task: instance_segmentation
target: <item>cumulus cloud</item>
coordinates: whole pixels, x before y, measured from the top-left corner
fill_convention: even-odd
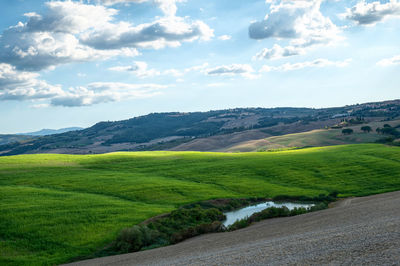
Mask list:
[[[113,82],[95,82],[97,83],[92,83],[85,87],[81,87],[71,88],[59,96],[51,98],[51,105],[56,106],[72,107],[87,106],[103,103],[113,102],[130,99],[138,99],[152,97],[160,94],[159,90],[166,87],[165,86],[154,84],[132,84]]]
[[[258,40],[272,38],[279,40],[284,39],[290,40],[290,46],[282,48],[277,46],[271,49],[265,49],[258,54],[258,57],[271,58],[276,58],[294,55],[304,52],[306,48],[318,45],[327,45],[332,44],[342,39],[340,30],[329,18],[324,16],[320,11],[321,0],[299,0],[295,1],[279,0],[271,0],[266,2],[270,5],[269,12],[263,20],[254,22],[249,26],[249,34],[250,38]]]
[[[157,76],[161,74],[160,72],[154,69],[148,69],[148,66],[146,62],[139,61],[135,61],[133,65],[127,66],[118,66],[109,68],[109,70],[114,71],[125,72],[129,72],[134,74],[138,77],[141,78],[152,77]]]
[[[373,25],[387,18],[392,17],[400,17],[400,3],[396,0],[390,0],[390,2],[384,3],[377,1],[369,3],[363,0],[359,2],[353,7],[348,8],[344,14],[342,14],[342,17],[353,21],[359,25]]]
[[[58,95],[63,92],[60,86],[49,85],[46,81],[40,80],[38,78],[38,74],[29,72],[19,71],[13,66],[5,63],[0,63],[0,100],[22,100],[39,99],[43,99],[57,96]]]
[[[377,63],[378,66],[386,67],[389,66],[400,65],[400,55],[397,55],[390,58],[387,58],[383,59],[378,62]]]
[[[177,10],[176,2],[177,3],[183,2],[186,0],[153,0],[159,7],[164,13],[165,15],[172,16],[176,14]]]
[[[24,32],[25,25],[19,27],[10,29],[4,32],[0,39],[0,61],[11,64],[22,70],[37,71],[48,68],[54,67],[58,65],[74,62],[82,62],[108,58],[114,56],[120,55],[129,56],[134,56],[138,54],[137,50],[129,48],[123,49],[97,50],[81,44],[75,35],[58,32]]]
[[[139,48],[146,48],[159,49],[167,46],[174,47],[180,46],[182,42],[190,42],[196,40],[202,40],[206,41],[211,39],[214,35],[212,29],[207,26],[203,21],[194,21],[190,23],[187,23],[184,18],[176,17],[167,17],[165,18],[161,18],[153,22],[134,26],[128,23],[121,22],[117,24],[111,24],[99,31],[86,33],[81,35],[81,42],[89,46],[98,49],[117,49],[130,47]]]
[[[87,5],[80,3],[67,1],[63,2],[56,1],[46,3],[47,9],[43,16],[35,13],[27,13],[28,21],[25,23],[20,22],[16,25],[5,30],[0,38],[0,61],[14,65],[19,69],[35,71],[53,67],[60,64],[88,61],[107,58],[115,55],[134,56],[138,54],[136,48],[128,48],[116,50],[97,50],[81,43],[79,39],[79,33],[89,30],[98,30],[108,25],[117,11],[113,9],[106,8],[102,6]]]
[[[290,71],[302,69],[307,68],[321,68],[330,66],[339,67],[345,67],[349,65],[349,64],[352,60],[351,59],[347,59],[343,61],[332,61],[325,59],[315,59],[317,60],[294,63],[286,63],[282,65],[278,66],[272,66],[264,65],[260,70],[260,72],[282,71]]]
[[[32,13],[25,14],[28,19],[26,23],[19,22],[16,26],[11,27],[4,31],[0,38],[0,62],[12,64],[21,70],[37,71],[67,63],[106,59],[113,56],[135,56],[139,54],[137,48],[147,48],[158,49],[167,46],[179,46],[182,42],[198,40],[208,40],[213,37],[213,31],[203,21],[191,21],[187,18],[182,18],[173,16],[161,18],[153,22],[136,25],[124,21],[114,22],[118,10],[98,5],[90,5],[79,2],[65,1],[46,2],[47,9],[43,15]]]
[[[77,2],[67,1],[53,1],[51,2],[46,2],[47,11],[42,15],[34,13],[27,13],[25,14],[29,19],[25,26],[25,31],[30,32],[59,32],[76,34],[89,29],[100,29],[109,24],[113,20],[113,16],[119,12],[115,9],[109,8],[99,5],[89,5]]]
[[[248,64],[232,64],[230,65],[225,65],[219,66],[212,68],[205,69],[205,73],[208,75],[213,76],[234,76],[239,75],[248,78],[252,79],[258,77],[253,73],[255,72],[253,68]]]
[[[173,16],[176,14],[177,10],[177,3],[185,2],[185,0],[101,0],[97,1],[100,2],[106,5],[112,5],[122,3],[139,3],[150,2],[158,6],[161,10],[166,16]]]
[[[89,85],[72,88],[64,91],[60,85],[53,85],[49,84],[45,81],[38,79],[39,75],[36,73],[21,71],[17,70],[14,66],[8,64],[0,63],[0,101],[9,100],[15,100],[19,101],[26,100],[46,100],[50,103],[41,103],[33,106],[45,107],[50,104],[54,106],[85,106],[102,103],[132,99],[151,97],[159,94],[160,89],[167,87],[156,84],[146,84],[108,83],[90,83]]]
[[[303,54],[305,53],[305,49],[300,47],[291,46],[281,47],[280,45],[276,44],[271,49],[265,48],[257,54],[256,53],[255,59],[273,59],[271,60],[298,55]]]

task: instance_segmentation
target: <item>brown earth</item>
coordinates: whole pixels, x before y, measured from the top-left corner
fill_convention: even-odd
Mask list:
[[[343,200],[337,203],[335,207],[325,210],[292,217],[279,218],[262,221],[244,229],[232,232],[210,234],[190,239],[178,244],[161,248],[140,252],[78,262],[70,265],[207,265],[334,265],[399,265],[400,259],[400,191],[360,198],[354,198]]]
[[[264,139],[273,135],[282,135],[301,132],[306,132],[311,130],[323,128],[326,126],[331,126],[341,121],[337,119],[331,119],[331,120],[311,122],[307,124],[298,123],[286,124],[281,124],[265,128],[249,130],[227,134],[195,139],[192,141],[182,144],[169,150],[178,151],[218,151],[222,152],[229,151],[229,148],[250,141]]]

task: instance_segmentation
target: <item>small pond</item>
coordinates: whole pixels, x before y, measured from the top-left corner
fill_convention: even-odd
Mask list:
[[[272,207],[277,207],[279,208],[285,206],[290,210],[297,208],[303,207],[304,208],[309,208],[315,205],[313,204],[289,203],[287,202],[280,203],[276,203],[272,201],[268,201],[259,204],[246,207],[245,207],[241,209],[229,212],[223,213],[225,214],[227,218],[223,223],[223,225],[227,227],[237,221],[237,220],[245,218],[250,216],[254,213],[259,212],[267,208]]]

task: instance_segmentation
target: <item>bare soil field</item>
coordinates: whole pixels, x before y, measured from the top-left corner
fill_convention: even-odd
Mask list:
[[[70,265],[236,265],[319,265],[323,264],[336,265],[399,265],[400,259],[400,192],[395,192],[359,198],[353,198],[340,201],[331,208],[325,210],[292,217],[279,218],[262,221],[244,229],[232,232],[211,234],[196,237],[175,245],[146,251],[78,262]]]
[[[331,119],[331,120],[311,122],[307,124],[296,123],[286,124],[280,124],[266,128],[262,128],[227,134],[213,136],[205,138],[198,138],[169,149],[173,151],[217,151],[221,152],[230,151],[234,151],[233,147],[240,145],[244,145],[248,142],[259,141],[263,141],[267,138],[273,135],[284,135],[293,133],[306,132],[312,130],[324,128],[326,126],[332,126],[340,121],[336,119]],[[256,148],[252,149],[256,151]]]

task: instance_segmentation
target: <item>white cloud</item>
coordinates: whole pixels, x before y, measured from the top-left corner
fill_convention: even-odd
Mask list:
[[[161,89],[167,86],[155,84],[132,84],[111,82],[107,83],[103,82],[91,83],[86,86],[82,86],[63,90],[61,86],[49,84],[45,81],[38,79],[38,74],[29,72],[19,71],[15,67],[8,64],[0,63],[0,101],[11,100],[15,100],[19,101],[26,100],[40,100],[49,101],[49,103],[42,103],[34,105],[34,107],[44,107],[50,104],[54,106],[86,106],[95,104],[133,99],[151,97],[159,94]]]
[[[176,77],[181,77],[185,74],[181,71],[176,69],[170,69],[163,71],[162,75],[163,74],[164,75]]]
[[[222,35],[218,37],[219,40],[226,41],[231,39],[233,37],[229,35]]]
[[[15,67],[8,64],[0,63],[0,100],[21,100],[42,99],[56,96],[62,93],[62,90],[60,86],[51,85],[46,82],[42,80],[37,79],[39,75],[35,73],[20,71],[18,71]]]
[[[155,96],[160,94],[159,90],[166,87],[161,85],[153,84],[132,84],[113,82],[99,82],[95,83],[92,83],[85,87],[81,87],[71,88],[63,94],[53,98],[51,98],[51,105],[56,106],[72,107],[87,106],[103,103],[113,102],[131,99],[141,99]]]
[[[22,86],[31,84],[32,80],[35,80],[37,76],[39,75],[35,73],[18,71],[12,66],[8,64],[2,63],[0,63],[0,90],[4,90],[5,89],[10,88],[10,86]]]
[[[186,0],[153,0],[159,7],[164,13],[164,14],[168,16],[172,16],[176,14],[177,10],[176,2],[177,3],[183,2]]]
[[[286,63],[282,65],[278,66],[271,66],[265,65],[261,68],[259,72],[283,71],[290,71],[302,69],[307,68],[321,68],[330,66],[337,67],[347,67],[352,60],[351,59],[347,59],[343,61],[332,61],[325,59],[315,59],[317,60],[294,63]]]
[[[304,52],[306,48],[313,47],[317,45],[331,45],[343,39],[340,29],[327,17],[320,12],[320,7],[322,0],[299,0],[295,1],[281,0],[266,1],[270,5],[269,12],[262,21],[253,22],[249,27],[249,34],[250,38],[259,40],[269,38],[273,38],[278,40],[285,39],[290,40],[290,46],[284,47],[277,47],[261,51],[258,56],[276,58],[284,56],[296,55]]]
[[[167,46],[172,47],[177,47],[181,45],[181,42],[190,42],[196,40],[202,40],[206,41],[211,39],[214,35],[212,29],[207,26],[203,21],[195,21],[187,23],[184,18],[176,17],[167,17],[165,18],[161,18],[151,23],[147,23],[136,26],[123,22],[116,24],[110,24],[101,30],[93,32],[89,32],[81,35],[81,42],[96,49],[106,50],[107,49],[117,49],[130,47],[137,48],[144,48],[159,49]]]
[[[209,63],[203,63],[202,65],[198,65],[191,67],[185,69],[184,72],[186,73],[194,71],[200,71],[200,72],[205,70],[209,65]]]
[[[97,0],[98,3],[102,4],[107,6],[112,5],[123,3],[140,3],[149,2],[149,0]]]
[[[134,65],[128,66],[118,66],[109,68],[109,70],[123,72],[129,72],[134,73],[137,77],[141,78],[152,77],[157,76],[161,74],[160,72],[154,69],[148,69],[148,66],[146,62],[139,61],[135,61],[137,62],[134,62]]]
[[[177,3],[185,2],[187,0],[98,0],[98,2],[100,2],[104,4],[105,5],[112,5],[122,3],[139,3],[150,2],[158,6],[161,10],[166,16],[173,16],[176,14],[177,10]]]
[[[37,71],[63,64],[74,62],[82,62],[108,58],[114,56],[120,55],[127,56],[134,56],[138,54],[137,50],[133,48],[102,50],[97,50],[80,43],[76,36],[70,34],[58,32],[25,32],[25,25],[20,28],[14,28],[4,32],[0,39],[0,61],[11,64],[22,70]]]
[[[109,8],[99,5],[89,5],[77,2],[67,1],[53,1],[45,3],[47,9],[43,16],[32,12],[25,14],[29,19],[25,26],[25,31],[30,32],[60,32],[73,34],[77,34],[89,29],[101,29],[110,23],[118,12],[116,9]]]
[[[257,76],[253,74],[255,72],[253,68],[248,64],[233,64],[229,65],[225,65],[219,66],[212,68],[205,69],[205,73],[208,75],[213,76],[234,76],[239,75],[247,78],[252,79],[256,78]]]
[[[16,26],[11,27],[4,31],[0,38],[0,62],[9,63],[22,70],[37,71],[48,68],[52,68],[60,64],[106,59],[113,56],[138,56],[137,48],[147,48],[158,49],[168,46],[174,47],[179,46],[183,42],[188,42],[196,40],[208,40],[213,37],[213,30],[201,21],[189,21],[189,19],[172,16],[158,19],[154,22],[141,24],[133,26],[130,22],[114,22],[117,10],[98,5],[92,5],[69,1],[54,1],[46,3],[47,9],[43,15],[32,13],[25,14],[28,19],[26,23],[19,22]]]
[[[341,15],[343,17],[347,19],[351,20],[355,22],[359,25],[374,25],[378,22],[385,20],[386,18],[395,17],[400,17],[400,3],[396,0],[390,0],[390,2],[384,3],[377,1],[369,3],[363,0],[357,3],[354,7],[347,9],[345,13]]]
[[[377,63],[378,66],[386,67],[389,66],[400,65],[400,55],[397,55],[390,58],[387,58],[383,59],[378,62]]]
[[[126,72],[130,72],[141,78],[157,76],[163,75],[164,76],[171,76],[176,78],[180,78],[178,82],[180,82],[183,80],[181,78],[187,74],[192,72],[196,72],[205,73],[205,71],[209,65],[207,62],[201,65],[197,65],[190,67],[182,69],[175,69],[175,68],[163,70],[149,69],[146,62],[136,61],[133,65],[125,66],[117,66],[109,68],[109,70],[114,71]]]
[[[281,47],[280,45],[276,44],[270,49],[266,48],[257,54],[256,53],[255,59],[271,59],[273,60],[296,55],[300,55],[305,53],[305,48],[298,47],[292,46]]]
[[[208,63],[204,63],[201,65],[197,65],[183,69],[184,70],[173,69],[169,69],[162,72],[163,75],[169,75],[175,77],[181,77],[185,75],[186,74],[193,72],[204,72],[205,70],[209,65]]]
[[[33,108],[38,109],[50,107],[50,104],[46,103],[42,103],[40,104],[36,104],[30,106]]]
[[[97,50],[81,43],[79,39],[79,33],[90,30],[95,31],[109,25],[117,11],[113,9],[106,8],[102,6],[87,5],[80,3],[68,1],[65,2],[55,1],[46,3],[47,9],[43,16],[35,13],[27,13],[28,21],[24,23],[19,22],[17,25],[5,30],[0,38],[0,61],[14,65],[19,69],[34,71],[50,68],[60,64],[88,61],[108,58],[112,56],[122,55],[127,56],[134,56],[138,54],[136,48],[127,48],[115,50]]]

